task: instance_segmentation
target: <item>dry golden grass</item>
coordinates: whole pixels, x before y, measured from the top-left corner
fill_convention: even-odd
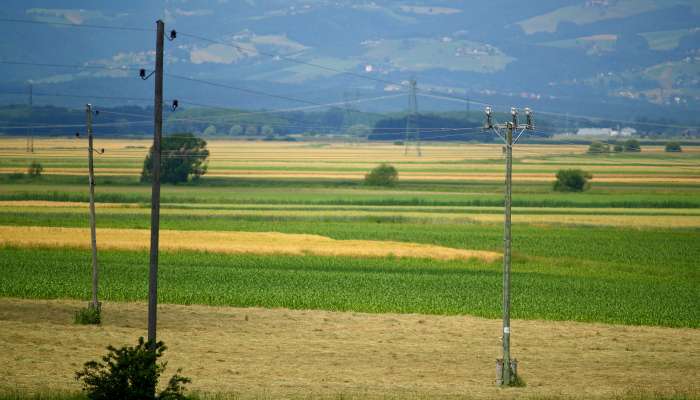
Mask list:
[[[412,154],[404,155],[403,147],[382,143],[280,143],[221,140],[209,140],[210,155],[209,177],[296,179],[339,179],[358,180],[378,162],[389,162],[398,166],[402,180],[425,181],[486,181],[497,182],[503,180],[503,167],[502,163],[486,164],[477,161],[502,159],[501,144],[487,144],[435,143],[426,145],[422,157]],[[558,168],[574,167],[579,163],[599,163],[605,165],[586,165],[586,169],[594,172],[594,182],[639,183],[666,183],[695,184],[700,182],[700,164],[691,159],[673,155],[653,166],[624,165],[636,161],[629,158],[602,157],[576,159],[568,156],[585,154],[587,147],[583,145],[519,145],[514,156],[522,162],[514,172],[515,181],[534,182],[552,181]],[[99,176],[136,175],[140,173],[141,163],[150,145],[150,140],[100,139],[98,146],[106,149],[107,153],[97,159],[96,170]],[[83,142],[74,139],[38,138],[35,142],[36,151],[31,158],[40,160],[84,160],[86,150]],[[0,157],[27,158],[23,138],[0,139]],[[84,165],[73,167],[53,167],[47,164],[43,173],[47,175],[85,175]],[[134,165],[100,167],[109,160],[122,161],[131,160]],[[27,167],[0,167],[0,173],[23,173]],[[664,151],[662,146],[645,146],[644,153],[658,153]],[[688,147],[687,153],[700,153],[700,148]],[[649,163],[640,154],[640,162]],[[602,174],[612,170],[616,174]],[[278,169],[267,170],[259,167]],[[330,166],[331,171],[323,169]]]
[[[551,398],[593,397],[602,399],[630,391],[700,394],[695,372],[700,354],[700,330],[621,326],[567,322],[513,321],[512,353],[519,361],[519,372],[527,383],[527,387],[505,390],[495,387],[495,359],[500,356],[500,321],[466,316],[444,316],[348,313],[272,309],[161,305],[159,309],[158,335],[170,347],[166,353],[169,374],[182,367],[183,374],[193,378],[192,389],[211,392],[237,392],[243,397],[281,398],[314,396],[335,398],[342,393],[367,398],[425,398],[467,396],[478,399]],[[138,337],[146,334],[146,305],[142,303],[104,303],[103,325],[97,327],[72,324],[73,313],[86,303],[71,301],[47,301],[0,299],[0,363],[3,373],[0,389],[45,390],[80,390],[73,374],[86,362],[104,355],[106,345],[134,345]]]
[[[373,160],[391,162],[422,162],[472,160],[502,157],[500,145],[490,144],[472,144],[446,143],[426,144],[422,158],[414,154],[404,155],[404,147],[381,143],[364,143],[358,144],[336,143],[294,143],[237,141],[212,139],[207,141],[213,159],[282,161],[288,162],[301,161],[342,161]],[[35,156],[84,157],[86,151],[84,142],[75,139],[37,138],[35,142]],[[151,141],[144,139],[98,139],[95,146],[107,149],[106,158],[134,157],[143,158],[151,145]],[[587,146],[569,146],[525,145],[519,148],[519,156],[549,156],[584,153]],[[0,156],[26,157],[24,138],[1,138]]]
[[[431,245],[401,242],[358,240],[337,240],[317,235],[301,234],[288,234],[273,232],[176,231],[169,230],[160,230],[160,249],[165,250],[189,250],[227,253],[290,254],[294,255],[313,254],[327,256],[381,257],[386,256],[443,259],[479,259],[491,262],[501,258],[499,253],[474,250],[464,250]],[[55,246],[88,247],[90,243],[89,229],[79,228],[47,227],[22,227],[0,226],[0,244],[27,246]],[[147,250],[150,244],[150,231],[133,229],[97,229],[98,246],[103,249]]]

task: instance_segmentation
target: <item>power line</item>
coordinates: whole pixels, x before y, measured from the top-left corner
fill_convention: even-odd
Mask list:
[[[578,114],[561,113],[537,110],[538,114],[542,114],[561,118],[559,119],[573,118],[583,120],[588,120],[608,122],[623,123],[633,125],[639,125],[663,127],[685,129],[700,129],[698,126],[681,125],[658,123],[617,119]],[[447,100],[450,101],[465,102],[466,100],[456,97],[450,97],[442,95],[419,93],[418,96],[428,97]],[[469,101],[472,103],[487,106],[494,105],[472,100]]]
[[[350,71],[340,69],[312,62],[309,62],[283,55],[265,52],[257,49],[252,49],[242,46],[184,32],[178,32],[181,36],[190,37],[198,40],[230,47],[245,52],[264,55],[276,59],[280,59],[294,63],[313,67],[324,70],[354,77],[380,83],[402,87],[410,89],[410,82],[398,82],[386,79],[379,78]],[[463,101],[470,101],[470,99],[466,99],[448,94],[441,93],[444,97],[449,97]],[[471,100],[475,104],[489,105],[489,104]],[[418,89],[418,91],[424,91],[424,89]]]
[[[62,68],[81,69],[90,69],[113,70],[120,70],[125,71],[130,70],[134,70],[138,71],[139,68],[123,66],[119,67],[114,67],[103,65],[88,65],[70,64],[50,63],[46,63],[28,62],[22,61],[0,60],[0,64],[13,65],[35,66],[42,67]]]
[[[409,84],[405,82],[398,82],[366,75],[311,62],[301,60],[285,55],[270,53],[194,34],[183,32],[177,32],[182,36],[189,37],[197,40],[229,47],[245,52],[260,54],[277,59],[281,59],[290,62],[371,81],[408,88]],[[153,32],[153,29],[125,26],[118,26],[41,21],[5,18],[0,18],[0,22],[63,26],[75,28],[85,28],[130,31]],[[570,116],[575,118],[650,126],[686,129],[697,129],[700,127],[694,126],[623,120],[592,116],[571,114]],[[0,64],[17,65],[25,65],[68,68],[118,70],[133,70],[138,68],[124,67],[115,67],[88,65],[76,65],[22,62],[0,61]],[[169,75],[172,77],[205,83],[216,86],[225,87],[250,93],[310,104],[314,102],[294,98],[289,96],[277,95],[247,89],[179,76]],[[419,95],[482,105],[489,106],[494,104],[430,90],[418,89]],[[548,115],[560,117],[566,114],[538,110],[538,113]]]
[[[113,100],[122,100],[145,101],[152,101],[152,98],[139,97],[117,96],[110,96],[87,94],[82,94],[52,93],[48,93],[34,92],[34,96],[57,97],[88,99]],[[8,91],[4,91],[0,93],[0,94],[5,95],[23,95],[26,93]]]
[[[290,101],[312,105],[317,106],[321,104],[310,101],[287,96],[269,93],[251,89],[239,87],[231,85],[214,82],[201,79],[188,77],[174,74],[166,73],[165,75],[172,78],[204,84],[212,86],[240,91],[257,95],[280,99]]]
[[[296,59],[288,56],[265,52],[255,49],[251,49],[238,45],[216,40],[193,34],[182,32],[178,32],[181,36],[190,37],[198,40],[230,47],[242,51],[251,53],[260,54],[276,59],[280,59],[294,63],[309,66],[328,71],[382,83],[395,85],[398,83],[391,81],[360,74],[358,73],[339,69],[311,62]],[[405,86],[404,84],[400,84],[398,85]]]
[[[0,22],[21,23],[25,24],[48,25],[63,26],[75,28],[101,29],[106,30],[134,31],[145,32],[154,32],[153,29],[125,26],[97,25],[93,24],[77,24],[65,22],[58,22],[42,21],[18,19],[6,18],[0,18]]]

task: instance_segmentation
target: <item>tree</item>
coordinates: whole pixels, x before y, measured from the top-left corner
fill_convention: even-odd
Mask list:
[[[559,170],[556,175],[556,180],[553,187],[555,191],[570,192],[579,192],[584,191],[590,188],[590,184],[588,181],[593,178],[591,173],[578,169],[567,169],[565,170]]]
[[[156,396],[156,389],[160,375],[165,371],[166,362],[157,363],[158,358],[162,356],[166,348],[163,342],[157,342],[152,350],[150,347],[151,342],[147,342],[141,337],[138,344],[133,347],[126,346],[119,349],[108,345],[108,354],[102,358],[102,362],[92,361],[86,362],[82,370],[77,372],[75,378],[83,383],[83,388],[89,400],[108,400],[112,399],[133,400],[155,399],[168,400],[185,400],[184,385],[192,381],[188,378],[179,375],[179,370],[171,378],[166,388]]]
[[[257,126],[253,125],[247,125],[245,129],[245,135],[248,136],[254,136],[258,134],[258,130]]]
[[[588,152],[590,154],[598,154],[609,153],[610,149],[610,145],[600,142],[595,141],[597,142],[593,142],[589,145]]]
[[[217,130],[216,126],[212,125],[210,125],[204,130],[203,134],[204,136],[208,136],[209,137],[214,136],[217,134]]]
[[[42,164],[36,161],[32,161],[29,166],[28,169],[28,175],[33,178],[40,177],[43,171],[43,168]]]
[[[164,183],[178,183],[187,182],[191,175],[196,180],[207,172],[207,165],[206,161],[210,153],[206,148],[207,144],[205,140],[196,137],[190,133],[180,133],[163,137],[161,143],[161,181]],[[152,173],[152,161],[153,149],[152,146],[144,162],[141,177],[141,182],[147,182],[151,181]]]
[[[639,143],[640,142],[635,139],[628,139],[628,140],[624,142],[623,147],[625,152],[640,152],[641,148]]]
[[[618,143],[615,143],[613,147],[613,151],[617,153],[623,152],[623,145]]]
[[[365,184],[372,186],[393,186],[398,180],[398,172],[394,166],[385,163],[383,163],[376,167],[371,171],[365,175]]]
[[[371,129],[369,126],[362,124],[355,124],[349,127],[348,126],[346,133],[351,136],[361,137],[369,135],[371,133]]]
[[[237,136],[242,134],[243,132],[244,131],[242,126],[240,125],[232,125],[229,131],[229,135],[232,136]]]
[[[677,142],[667,142],[665,146],[665,151],[668,152],[682,152],[682,148],[680,144]]]

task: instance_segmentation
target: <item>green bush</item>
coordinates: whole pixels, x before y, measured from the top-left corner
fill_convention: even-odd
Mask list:
[[[161,182],[174,184],[187,182],[191,175],[193,179],[197,179],[206,173],[207,169],[206,161],[209,155],[209,150],[206,149],[207,143],[205,140],[195,137],[192,133],[181,133],[163,137],[161,143]],[[152,178],[152,164],[153,148],[151,148],[144,162],[141,177],[141,182],[150,182]]]
[[[94,307],[91,302],[87,307],[79,310],[75,312],[74,321],[77,324],[81,324],[86,325],[93,324],[97,325],[101,323],[101,306],[99,302],[97,307]]]
[[[385,163],[383,163],[365,175],[365,184],[372,186],[393,186],[398,180],[398,172],[394,166]]]
[[[32,161],[29,166],[28,169],[28,175],[31,177],[40,177],[43,171],[43,167],[40,163],[36,161]]]
[[[192,381],[188,378],[179,375],[180,371],[171,377],[166,388],[156,395],[156,389],[160,375],[165,371],[166,362],[157,363],[158,358],[162,357],[166,347],[163,342],[157,342],[153,349],[149,349],[151,342],[147,342],[141,337],[137,346],[131,347],[126,346],[118,349],[112,346],[107,346],[108,354],[102,358],[102,362],[92,361],[85,363],[83,369],[77,372],[75,378],[83,383],[83,389],[89,400],[108,400],[112,399],[129,400],[184,400],[189,398],[184,395],[184,385]]]
[[[613,151],[617,153],[622,152],[623,152],[624,148],[623,148],[622,144],[616,143],[613,147]]]
[[[635,139],[630,139],[626,141],[625,141],[623,146],[625,152],[639,152],[641,151],[640,142]]]
[[[559,170],[556,175],[556,180],[553,187],[555,191],[570,192],[579,192],[584,191],[590,188],[590,184],[588,180],[592,179],[592,175],[588,172],[578,169],[568,169],[564,170]]]
[[[677,142],[667,142],[665,146],[665,151],[668,152],[682,152],[682,148],[680,144]]]
[[[609,153],[610,151],[610,146],[607,144],[600,142],[592,142],[589,146],[588,151],[586,151],[590,154],[600,154]]]

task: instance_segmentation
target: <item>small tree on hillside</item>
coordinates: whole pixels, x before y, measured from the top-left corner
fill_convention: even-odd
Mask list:
[[[556,175],[556,180],[553,187],[555,191],[570,192],[579,192],[584,191],[590,188],[590,184],[588,181],[593,178],[591,173],[578,169],[567,169],[565,170],[559,170]]]
[[[624,152],[639,152],[641,151],[640,142],[635,139],[630,139],[626,141],[625,140],[623,148],[624,147]]]
[[[365,184],[372,186],[391,186],[395,184],[398,180],[398,172],[394,166],[385,163],[383,163],[365,175]]]
[[[667,142],[665,146],[665,151],[668,152],[682,152],[682,148],[680,144],[677,142]]]
[[[171,183],[175,184],[180,183],[187,182],[191,175],[195,179],[197,179],[206,173],[207,169],[206,161],[210,153],[206,148],[207,144],[205,140],[196,137],[190,133],[181,133],[163,137],[161,144],[161,181],[164,183]],[[152,175],[152,162],[153,148],[151,148],[144,162],[141,177],[141,182],[147,182],[151,181]]]
[[[207,137],[214,136],[217,134],[217,130],[216,126],[212,125],[210,125],[206,127],[203,133],[204,136],[209,136]]]
[[[235,124],[237,125],[232,125],[230,129],[229,130],[229,135],[232,136],[237,136],[241,135],[244,131],[243,127],[240,125],[239,125]]]

